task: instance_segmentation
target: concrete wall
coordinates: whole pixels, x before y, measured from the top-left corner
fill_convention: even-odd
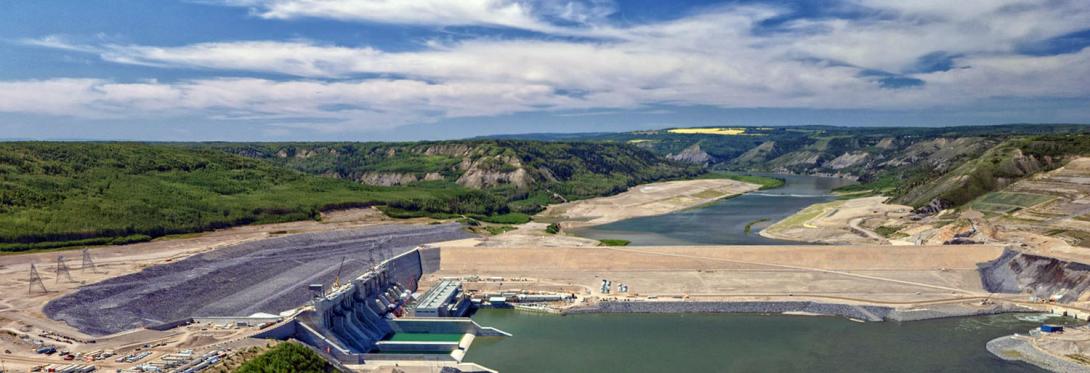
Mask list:
[[[441,249],[438,247],[423,247],[419,249],[422,271],[424,274],[437,272],[440,268]]]
[[[416,249],[383,262],[377,269],[368,272],[353,280],[348,287],[340,289],[314,302],[314,312],[299,320],[311,331],[299,336],[300,340],[314,342],[316,347],[323,348],[327,345],[332,348],[357,354],[369,352],[375,348],[375,344],[394,331],[385,315],[403,306],[409,294],[415,290],[421,274],[420,254]]]
[[[449,334],[466,333],[481,336],[510,336],[510,334],[498,329],[490,327],[482,327],[470,318],[412,318],[408,319],[399,319],[391,321],[391,325],[396,332],[419,333],[434,333]]]
[[[227,317],[194,317],[193,321],[200,323],[227,324],[229,323],[249,325],[258,325],[264,323],[273,323],[281,321],[282,317],[233,317],[229,316]]]

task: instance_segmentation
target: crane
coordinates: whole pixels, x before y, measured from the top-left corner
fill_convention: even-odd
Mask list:
[[[341,284],[340,281],[340,276],[343,269],[343,266],[345,262],[346,257],[342,257],[342,260],[335,278],[334,289],[339,288]]]

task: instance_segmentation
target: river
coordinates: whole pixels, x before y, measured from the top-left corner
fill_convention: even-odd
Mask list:
[[[1036,372],[1043,371],[1026,363],[1005,361],[990,354],[985,347],[987,341],[1007,334],[1024,333],[1045,321],[1045,315],[1013,314],[906,322],[857,323],[843,318],[749,314],[586,314],[559,316],[512,310],[483,309],[472,317],[483,325],[498,327],[515,335],[508,338],[477,338],[465,359],[504,372],[906,372]],[[803,176],[780,176],[787,180],[785,187],[751,193],[704,206],[665,215],[631,219],[576,231],[577,235],[600,239],[613,238],[631,240],[633,245],[718,244],[789,244],[756,235],[761,229],[809,205],[834,199],[830,191],[851,181],[835,178]],[[1070,319],[1050,319],[1049,322],[1076,322]]]
[[[572,234],[595,239],[622,239],[631,241],[631,245],[694,245],[717,244],[757,244],[764,245],[789,244],[793,242],[765,238],[757,234],[762,229],[812,204],[830,201],[836,198],[830,194],[832,189],[854,182],[843,178],[789,175],[766,175],[785,179],[785,185],[779,188],[754,192],[718,201],[708,205],[663,215],[628,219],[604,225],[573,230]],[[747,224],[751,228],[746,231]]]
[[[1026,363],[1005,361],[990,354],[985,347],[986,342],[999,336],[1026,332],[1046,320],[1046,316],[1033,314],[1011,314],[905,322],[857,323],[844,318],[747,314],[585,314],[561,316],[500,309],[481,309],[473,318],[481,324],[497,327],[514,335],[506,338],[486,337],[476,339],[465,359],[505,373],[530,372],[924,372],[1038,372],[1042,370]],[[1050,322],[1075,322],[1070,319],[1048,318]]]

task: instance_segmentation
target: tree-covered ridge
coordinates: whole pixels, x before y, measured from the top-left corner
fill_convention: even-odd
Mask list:
[[[491,140],[399,143],[269,143],[215,144],[210,146],[227,152],[266,160],[308,173],[352,180],[366,184],[468,188],[482,191],[503,201],[504,207],[494,213],[535,213],[550,203],[619,193],[634,185],[659,180],[691,176],[701,172],[699,167],[668,161],[650,151],[626,144]],[[428,206],[412,205],[408,206],[392,205],[397,208],[411,211],[428,210]]]
[[[614,193],[641,182],[685,176],[698,170],[666,162],[650,152],[625,146],[593,144],[547,144],[528,142],[439,143],[440,149],[434,143],[370,144],[364,143],[279,145],[275,144],[185,144],[0,142],[0,250],[11,251],[77,245],[137,242],[168,234],[193,232],[244,224],[316,219],[324,209],[357,206],[380,205],[393,216],[471,217],[508,223],[526,221],[529,214],[560,198],[574,199]],[[360,170],[392,170],[442,172],[443,178],[391,186],[368,185],[344,176]],[[470,172],[479,180],[494,181],[498,174],[523,173],[527,184],[502,183],[478,187],[457,182]],[[332,152],[325,155],[294,156],[319,150]],[[465,162],[473,167],[456,168]]]
[[[524,135],[498,136],[503,139],[535,139],[553,141],[581,141],[631,144],[662,156],[686,159],[713,169],[748,172],[761,171],[806,174],[836,175],[858,178],[863,184],[844,191],[879,193],[894,197],[896,201],[918,207],[934,205],[956,206],[1034,172],[1058,166],[1070,155],[1090,155],[1080,143],[1090,137],[1090,126],[1070,124],[1026,124],[993,126],[873,128],[819,126],[775,127],[732,127],[732,131],[707,131],[666,129],[617,133]]]
[[[445,212],[491,212],[495,206],[485,206],[477,192],[463,188],[377,187],[306,174],[259,160],[228,154],[217,150],[140,143],[1,143],[0,151],[0,248],[8,251],[81,244],[100,244],[139,241],[168,234],[192,232],[236,225],[309,219],[318,217],[320,210],[333,207],[394,203],[414,200],[439,202],[432,207]]]

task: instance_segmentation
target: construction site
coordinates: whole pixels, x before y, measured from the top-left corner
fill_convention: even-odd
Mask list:
[[[645,313],[730,312],[839,316],[863,322],[902,321],[1012,312],[1051,312],[1086,320],[1090,315],[1090,270],[1079,262],[1034,254],[1013,243],[891,245],[883,242],[842,245],[734,245],[607,247],[585,238],[540,233],[544,223],[533,223],[498,236],[481,237],[468,234],[460,224],[386,224],[369,220],[365,223],[302,224],[285,233],[284,226],[248,227],[173,240],[63,252],[0,256],[0,346],[6,370],[21,371],[201,371],[245,348],[279,340],[300,340],[343,370],[429,372],[445,368],[463,371],[490,371],[463,359],[476,338],[508,338],[510,334],[466,318],[475,308],[490,307],[559,314],[635,312]],[[798,221],[832,217],[852,225],[856,212],[892,219],[908,218],[900,207],[874,208],[842,204]],[[810,226],[822,228],[824,223],[815,220]],[[691,206],[682,202],[674,210]]]
[[[283,332],[285,325],[296,322],[289,314],[308,304],[316,305],[315,298],[336,292],[347,293],[363,276],[378,281],[374,291],[398,288],[398,292],[415,291],[422,266],[419,256],[410,256],[409,263],[387,271],[391,258],[404,258],[421,244],[469,237],[459,224],[420,225],[400,224],[364,226],[325,232],[295,234],[255,240],[202,250],[126,250],[120,247],[82,251],[79,261],[50,253],[0,256],[0,275],[3,298],[0,302],[0,343],[6,368],[27,371],[52,365],[75,371],[87,368],[79,364],[101,368],[153,371],[182,371],[241,348],[264,343],[254,337],[263,332]],[[380,316],[402,305],[386,297]],[[370,351],[362,344],[345,344],[357,353]],[[205,243],[200,238],[179,240],[195,246]],[[171,355],[186,352],[192,358],[184,359]],[[156,360],[169,356],[177,363]]]

